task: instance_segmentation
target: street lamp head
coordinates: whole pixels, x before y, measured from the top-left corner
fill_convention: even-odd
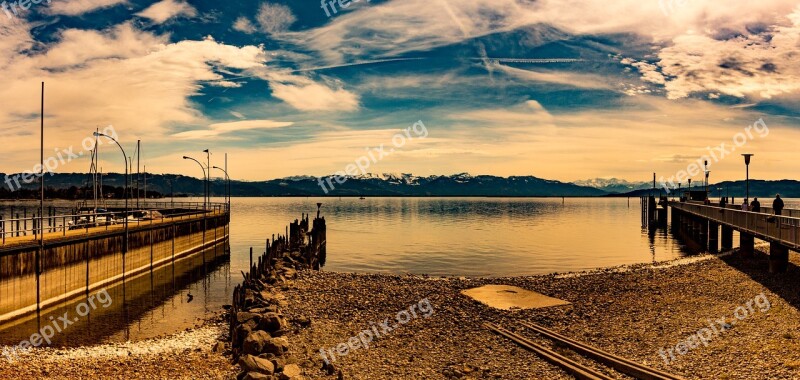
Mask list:
[[[93,131],[93,136],[97,137],[101,136],[103,136],[105,135],[96,131],[94,133]]]
[[[748,165],[749,165],[751,160],[751,157],[755,155],[753,154],[742,154],[743,158],[744,156],[745,164]]]
[[[187,156],[183,156],[183,159],[191,159],[191,158]]]

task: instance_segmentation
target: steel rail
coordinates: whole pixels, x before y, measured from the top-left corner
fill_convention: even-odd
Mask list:
[[[683,380],[682,377],[667,373],[615,355],[581,342],[572,339],[535,324],[526,322],[520,322],[523,326],[541,335],[559,343],[582,355],[609,366],[621,372],[642,380]]]
[[[533,342],[521,336],[494,324],[488,323],[483,324],[492,331],[505,337],[513,341],[519,345],[537,354],[547,361],[560,367],[580,380],[612,380],[614,379],[593,369],[566,357],[548,348]]]

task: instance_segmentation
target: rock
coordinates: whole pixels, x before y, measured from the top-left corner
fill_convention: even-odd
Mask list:
[[[272,353],[279,356],[283,354],[288,351],[289,345],[288,339],[285,337],[279,337],[267,340],[263,347],[261,352],[266,353]]]
[[[248,288],[245,289],[244,303],[244,307],[247,308],[248,306],[252,306],[255,304],[256,300],[256,296],[254,291]]]
[[[267,332],[261,330],[257,330],[252,332],[245,338],[242,349],[245,354],[258,355],[264,351],[265,347],[272,338]],[[287,343],[288,346],[288,340]]]
[[[241,379],[244,380],[270,380],[274,379],[274,377],[270,375],[268,375],[256,372],[249,372]]]
[[[295,319],[294,318],[294,322],[302,328],[307,328],[311,326],[312,322],[311,318],[310,318],[306,316],[300,316]]]
[[[274,358],[270,360],[273,364],[276,371],[283,371],[284,368],[286,364],[286,360],[285,360],[281,358]]]
[[[212,350],[213,352],[217,353],[221,353],[225,351],[225,343],[223,342],[217,342],[217,343],[213,345]]]
[[[236,340],[232,343],[236,347],[242,347],[244,341],[248,335],[252,332],[252,328],[246,324],[243,324],[236,327],[235,334]]]
[[[336,373],[337,369],[334,363],[324,362],[323,363],[322,370],[326,372],[328,376],[329,375],[332,375]]]
[[[268,304],[272,304],[274,299],[274,303],[277,303],[277,296],[268,290],[265,290],[260,293],[262,299]]]
[[[260,315],[252,312],[241,312],[237,313],[237,322],[241,324],[254,319],[260,318]]]
[[[263,374],[272,375],[275,371],[275,367],[271,361],[266,359],[261,358],[251,355],[245,355],[240,358],[238,363],[242,370],[251,373],[255,372]]]
[[[289,364],[284,367],[283,371],[280,375],[280,379],[285,380],[296,380],[302,378],[302,371],[300,367],[295,364]]]
[[[297,274],[297,272],[295,269],[289,268],[284,268],[284,271],[283,276],[288,279],[292,279],[296,278]]]
[[[266,331],[271,333],[286,328],[286,323],[283,317],[276,313],[271,312],[262,315],[258,325],[258,329]]]

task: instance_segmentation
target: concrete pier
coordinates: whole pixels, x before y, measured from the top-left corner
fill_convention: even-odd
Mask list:
[[[708,250],[713,253],[719,252],[719,224],[714,222],[708,222]]]
[[[723,251],[731,250],[733,247],[733,228],[722,224],[721,231],[721,246]]]
[[[38,243],[27,238],[18,242],[6,238],[6,245],[0,247],[0,323],[8,322],[82,296],[92,291],[112,285],[127,278],[171,264],[177,259],[212,248],[227,240],[229,216],[227,210],[218,210],[144,221],[131,225],[127,234],[121,224],[45,234],[44,248],[40,255]]]
[[[787,271],[789,259],[789,251],[788,247],[784,246],[779,243],[772,242],[770,244],[769,267],[770,273],[784,273]]]
[[[752,257],[754,253],[754,243],[755,239],[753,235],[748,234],[744,232],[740,232],[740,254],[744,257]]]

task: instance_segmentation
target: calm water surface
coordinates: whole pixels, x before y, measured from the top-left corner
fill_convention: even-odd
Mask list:
[[[242,280],[241,272],[248,268],[250,246],[257,255],[262,252],[267,237],[284,232],[288,222],[300,218],[302,212],[316,214],[316,202],[322,202],[322,215],[327,219],[328,241],[327,271],[401,273],[464,276],[515,276],[586,270],[619,265],[670,260],[692,253],[663,229],[652,232],[642,228],[639,198],[611,198],[535,199],[523,198],[332,198],[233,198],[229,255],[203,263],[198,257],[182,263],[130,281],[124,290],[119,286],[108,289],[115,302],[111,308],[94,310],[92,315],[56,337],[54,344],[71,346],[90,343],[138,340],[176,332],[194,326],[198,319],[219,311],[222,305],[230,303],[232,288]],[[0,345],[18,342],[38,330],[37,319],[33,319],[9,329],[0,329]],[[75,308],[75,302],[43,314],[38,322],[46,325],[49,318]],[[798,207],[798,202],[789,200],[787,207]],[[190,292],[194,300],[187,301]]]

